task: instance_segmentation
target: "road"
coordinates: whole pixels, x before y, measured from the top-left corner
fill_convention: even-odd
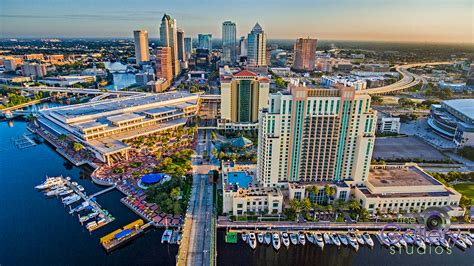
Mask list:
[[[27,91],[40,92],[40,91],[45,92],[50,92],[69,93],[82,94],[101,95],[105,93],[117,95],[128,96],[140,94],[146,94],[142,92],[129,91],[115,90],[104,90],[92,89],[82,88],[60,87],[48,87],[44,86],[36,87],[29,87],[11,86],[7,86],[10,88],[19,89]]]
[[[199,133],[198,145],[196,149],[197,156],[193,160],[193,187],[188,209],[186,216],[190,222],[191,229],[190,236],[187,243],[188,247],[186,265],[214,265],[215,229],[212,221],[214,216],[213,197],[213,187],[207,175],[208,171],[216,167],[204,163],[202,156],[206,150],[209,155],[212,147],[210,131],[201,131]]]
[[[452,62],[433,62],[429,63],[420,63],[404,65],[399,65],[395,67],[396,71],[400,73],[402,77],[402,79],[390,85],[385,86],[377,88],[368,89],[358,92],[360,93],[374,95],[379,94],[383,94],[407,89],[416,85],[422,82],[424,86],[428,82],[423,78],[419,76],[408,71],[409,68],[424,66],[429,65],[439,65],[452,64]]]

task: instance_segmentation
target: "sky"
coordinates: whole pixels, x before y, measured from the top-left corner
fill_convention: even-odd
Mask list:
[[[53,38],[76,37],[133,37],[132,31],[136,29],[148,30],[150,38],[158,38],[160,20],[165,12],[177,20],[178,27],[185,31],[185,35],[195,38],[198,33],[211,33],[218,39],[221,35],[221,23],[226,20],[234,21],[237,25],[237,34],[241,36],[246,35],[257,21],[261,24],[269,39],[292,39],[302,37],[309,37],[327,40],[367,40],[409,42],[443,42],[474,43],[474,1],[470,0],[241,0],[235,1],[207,0],[30,0],[0,0],[0,38]]]

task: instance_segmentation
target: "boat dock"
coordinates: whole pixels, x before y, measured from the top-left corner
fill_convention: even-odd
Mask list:
[[[110,252],[124,244],[134,239],[142,234],[152,223],[148,223],[144,224],[144,222],[141,218],[125,226],[121,229],[118,229],[108,234],[100,239],[101,244],[107,252]]]

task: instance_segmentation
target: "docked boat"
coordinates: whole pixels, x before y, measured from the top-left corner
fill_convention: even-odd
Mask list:
[[[403,239],[408,243],[406,244],[410,244],[415,245],[416,244],[415,237],[413,235],[409,234],[403,234]]]
[[[263,244],[264,242],[264,237],[263,233],[258,233],[257,235],[257,239],[259,244]]]
[[[271,233],[266,233],[265,236],[264,240],[266,245],[270,245],[272,236]]]
[[[249,246],[253,249],[255,249],[257,245],[257,240],[255,235],[256,234],[252,232],[251,233],[250,232],[248,236],[248,240]]]
[[[73,191],[72,189],[67,189],[69,190],[64,190],[57,195],[61,196],[65,196],[70,194],[74,192]]]
[[[49,197],[56,196],[60,194],[61,193],[67,189],[63,187],[60,187],[53,190],[49,191],[45,194],[45,195]]]
[[[439,240],[440,245],[445,248],[447,248],[445,249],[449,248],[449,244],[447,240],[443,237],[440,237]]]
[[[473,245],[472,241],[470,240],[468,235],[465,234],[461,234],[457,237],[460,237],[463,242],[469,247]]]
[[[88,222],[90,223],[86,224],[86,228],[89,230],[92,228],[97,226],[97,222],[95,221],[91,221],[93,222]]]
[[[84,191],[84,187],[82,185],[78,185],[77,187],[79,191],[82,191],[80,192]]]
[[[92,212],[90,213],[88,215],[82,216],[79,218],[80,223],[81,222],[82,223],[87,221],[98,216],[98,212]]]
[[[316,244],[321,248],[325,247],[324,246],[324,240],[322,234],[319,232],[318,232],[314,234],[314,239]]]
[[[281,235],[281,239],[284,246],[288,248],[290,244],[290,241],[288,233],[284,232]]]
[[[161,239],[161,243],[163,243],[168,242],[168,244],[170,240],[172,235],[172,230],[168,229],[169,230],[165,230],[163,234]]]
[[[455,238],[457,237],[452,237],[452,238],[455,243],[455,245],[459,247],[460,249],[465,250],[467,247],[466,243],[459,237]]]
[[[325,232],[323,235],[323,237],[325,244],[331,244],[331,239],[328,233]]]
[[[350,243],[349,242],[346,235],[342,234],[338,234],[338,236],[342,244],[346,246]]]
[[[273,233],[272,238],[272,243],[275,250],[277,251],[279,250],[281,246],[280,235],[277,233]]]
[[[298,239],[300,244],[305,245],[306,241],[306,239],[304,233],[299,233],[298,238],[300,239]]]
[[[366,232],[362,234],[362,236],[364,239],[365,243],[371,247],[375,246],[374,245],[374,243],[369,233]]]
[[[360,233],[359,232],[355,232],[354,234],[356,238],[358,243],[361,245],[365,245],[365,243],[364,239]]]
[[[247,242],[248,238],[248,236],[247,232],[243,232],[241,236],[243,241],[246,242]]]
[[[72,214],[75,212],[80,212],[85,209],[85,208],[89,206],[89,202],[86,201],[84,202],[72,209],[71,209],[69,213]]]
[[[60,185],[64,184],[64,179],[63,181],[62,177],[47,177],[45,181],[42,184],[35,186],[36,189],[41,190],[49,188],[56,185]]]
[[[406,249],[407,249],[408,245],[404,238],[402,237],[401,236],[398,240],[398,243],[403,247]]]
[[[356,250],[354,251],[358,251],[359,247],[359,244],[356,237],[355,238],[355,234],[351,232],[351,233],[348,234],[347,237],[349,244]]]
[[[311,233],[306,233],[306,237],[308,241],[309,242],[313,244],[315,244],[315,240],[313,234]]]
[[[78,185],[78,183],[76,182],[72,182],[72,185],[77,187]]]
[[[75,194],[71,195],[73,196],[69,196],[65,198],[64,198],[62,202],[66,205],[69,205],[75,202],[76,202],[82,198],[79,195]]]
[[[427,249],[426,248],[426,246],[424,242],[420,237],[416,237],[415,240],[415,244],[420,248],[423,250]]]
[[[290,240],[293,245],[297,245],[298,243],[298,235],[294,233],[291,233],[290,236]]]
[[[332,243],[333,243],[337,246],[340,246],[341,244],[340,240],[338,239],[338,235],[336,233],[332,233],[331,235],[331,239]]]

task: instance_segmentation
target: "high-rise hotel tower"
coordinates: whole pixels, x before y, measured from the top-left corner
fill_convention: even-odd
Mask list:
[[[375,134],[376,112],[370,108],[370,96],[365,94],[357,94],[353,87],[341,87],[334,89],[319,89],[307,87],[297,81],[291,80],[288,92],[280,92],[269,95],[269,107],[260,112],[259,123],[257,175],[260,183],[266,187],[285,187],[290,183],[302,183],[307,184],[345,180],[348,184],[362,184],[367,178],[369,171],[373,148]]]
[[[178,58],[178,48],[177,25],[176,20],[172,18],[169,15],[165,14],[164,15],[161,22],[160,29],[160,41],[162,46],[171,48],[171,53],[172,73],[174,77],[179,76],[180,68]]]

